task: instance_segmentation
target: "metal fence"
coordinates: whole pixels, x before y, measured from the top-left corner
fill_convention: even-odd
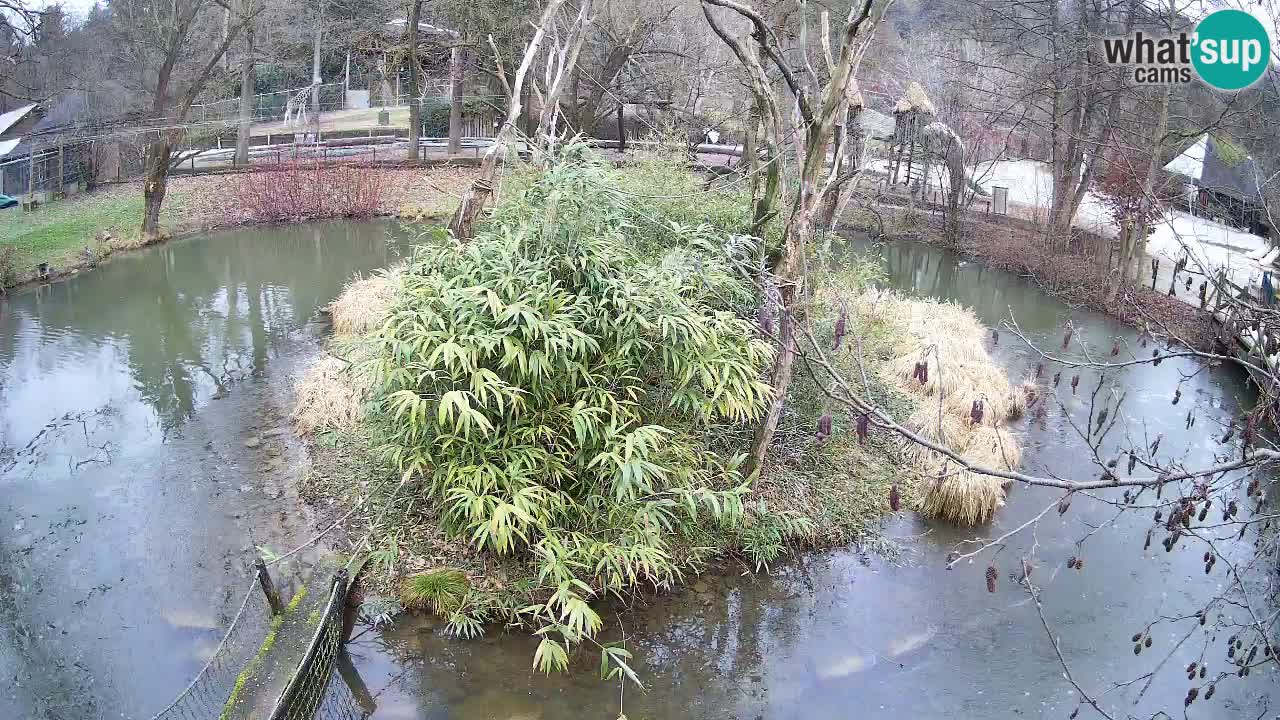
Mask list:
[[[282,608],[271,583],[263,565],[247,587],[242,602],[211,658],[174,700],[150,720],[221,720],[268,717],[272,720],[366,720],[376,709],[375,699],[364,684],[344,646],[347,634],[347,600],[350,587],[349,573],[344,569],[334,573],[323,605],[310,614],[303,606]],[[307,628],[309,641],[299,661],[294,661],[299,644],[283,639],[283,626],[296,621],[298,631],[311,622],[314,617],[314,629]],[[273,684],[273,678],[289,679],[277,698],[263,697]]]
[[[0,159],[0,194],[16,196],[36,193],[71,194],[84,190],[94,181],[95,145],[87,141],[75,141],[67,143],[52,143],[6,161]]]
[[[349,582],[347,572],[344,568],[335,573],[329,597],[307,650],[277,702],[269,720],[311,720],[315,718],[363,718],[372,712],[372,708],[364,712],[345,682],[331,682],[338,671],[339,660],[343,653],[344,629],[344,613]],[[331,714],[319,715],[321,709],[327,709]],[[337,692],[328,692],[332,686]]]
[[[302,96],[309,113],[313,111],[309,85],[303,87],[255,95],[252,115],[254,122],[281,120],[285,115],[291,99]],[[240,98],[228,98],[227,99],[192,105],[189,118],[200,121],[223,121],[229,124],[238,124],[240,111]],[[346,105],[345,89],[343,83],[327,83],[319,86],[319,102],[321,113],[344,109]]]

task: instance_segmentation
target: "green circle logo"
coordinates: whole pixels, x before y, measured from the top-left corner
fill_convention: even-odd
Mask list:
[[[1270,40],[1262,23],[1252,15],[1241,10],[1227,9],[1213,12],[1202,20],[1197,27],[1191,61],[1202,80],[1216,89],[1232,91],[1247,88],[1260,78],[1271,61]]]

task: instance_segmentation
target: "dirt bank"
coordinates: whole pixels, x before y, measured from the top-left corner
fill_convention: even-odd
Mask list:
[[[1004,216],[990,216],[973,213],[966,217],[962,239],[955,245],[944,241],[941,214],[890,206],[879,206],[874,214],[859,210],[846,219],[853,228],[875,232],[881,228],[889,237],[913,240],[946,248],[995,268],[1029,277],[1046,292],[1074,307],[1083,307],[1102,312],[1140,329],[1147,328],[1153,335],[1179,340],[1198,350],[1213,351],[1217,328],[1209,314],[1166,293],[1139,286],[1128,287],[1112,304],[1105,301],[1104,272],[1099,266],[1096,253],[1106,251],[1105,241],[1085,232],[1068,252],[1049,251],[1044,245],[1042,231],[1026,220]],[[1179,283],[1178,292],[1191,292]]]

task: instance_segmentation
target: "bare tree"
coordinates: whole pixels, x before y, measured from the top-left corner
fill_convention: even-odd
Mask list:
[[[571,20],[562,31],[556,23],[552,44],[547,55],[542,85],[532,83],[541,107],[539,119],[538,141],[549,151],[553,149],[556,132],[557,119],[561,113],[560,98],[569,84],[569,78],[576,75],[578,59],[589,29],[594,21],[593,10],[593,0],[583,0],[576,17]]]
[[[408,18],[406,25],[406,49],[409,68],[408,94],[409,114],[408,147],[408,159],[415,162],[419,157],[419,138],[421,127],[421,93],[419,89],[419,78],[420,68],[418,60],[418,47],[419,27],[423,0],[410,0]]]
[[[798,190],[783,232],[782,250],[772,268],[780,314],[779,346],[770,380],[775,393],[752,441],[748,472],[760,470],[782,414],[798,348],[797,321],[805,286],[805,275],[802,259],[818,225],[817,214],[832,183],[823,181],[829,148],[838,119],[846,118],[850,103],[848,90],[864,53],[891,0],[879,3],[868,0],[853,3],[839,32],[839,51],[828,58],[826,78],[821,78],[806,57],[803,76],[794,72],[773,28],[757,10],[731,0],[702,0],[704,15],[712,28],[747,70],[763,122],[764,161],[768,167],[778,165],[777,149],[784,143],[784,111],[765,67],[766,62],[779,74],[794,100],[799,119],[797,145],[801,150]],[[749,23],[754,51],[728,31],[717,18],[714,7],[728,9]],[[762,237],[764,219],[757,210],[753,231]],[[781,191],[771,182],[765,196],[773,196]],[[807,38],[807,18],[802,18],[801,38]],[[823,48],[830,48],[829,39],[823,38]]]
[[[144,112],[152,129],[145,153],[144,212],[140,232],[149,238],[159,232],[159,216],[165,197],[169,172],[180,158],[175,156],[174,149],[184,136],[184,125],[192,106],[213,75],[220,70],[223,56],[257,11],[234,14],[225,34],[219,31],[222,21],[221,10],[230,9],[222,0],[177,0],[159,5],[145,0],[118,0],[112,3],[113,38],[120,53],[121,65],[131,67],[136,75],[133,80],[146,103]]]
[[[509,144],[515,139],[517,124],[520,120],[524,109],[522,100],[525,80],[540,50],[549,25],[554,21],[564,0],[549,0],[532,37],[527,43],[521,62],[509,84],[502,66],[501,54],[490,36],[490,43],[497,67],[497,75],[502,81],[507,99],[507,114],[491,146],[482,158],[479,175],[465,192],[451,220],[449,228],[454,237],[467,240],[473,236],[474,226],[493,194],[498,161],[507,153]]]
[[[236,164],[243,166],[249,163],[249,144],[254,113],[256,64],[254,0],[239,0],[239,13],[249,18],[243,22],[245,42],[240,68],[240,94],[239,117],[237,128]]]

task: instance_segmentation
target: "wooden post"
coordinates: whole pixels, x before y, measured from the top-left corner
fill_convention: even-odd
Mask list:
[[[30,152],[29,161],[29,167],[28,188],[27,192],[29,196],[34,195],[35,179],[35,158],[39,147],[33,142]]]
[[[618,145],[619,153],[625,156],[626,148],[625,126],[624,117],[624,105],[619,101],[616,115],[616,119],[618,138]]]
[[[255,559],[255,566],[259,583],[263,591],[266,596],[273,615],[278,615],[283,612],[284,606],[269,574],[264,561],[260,558]]]
[[[56,191],[59,194],[65,193],[64,160],[64,140],[60,135],[58,143],[58,166],[57,170],[58,184]]]

